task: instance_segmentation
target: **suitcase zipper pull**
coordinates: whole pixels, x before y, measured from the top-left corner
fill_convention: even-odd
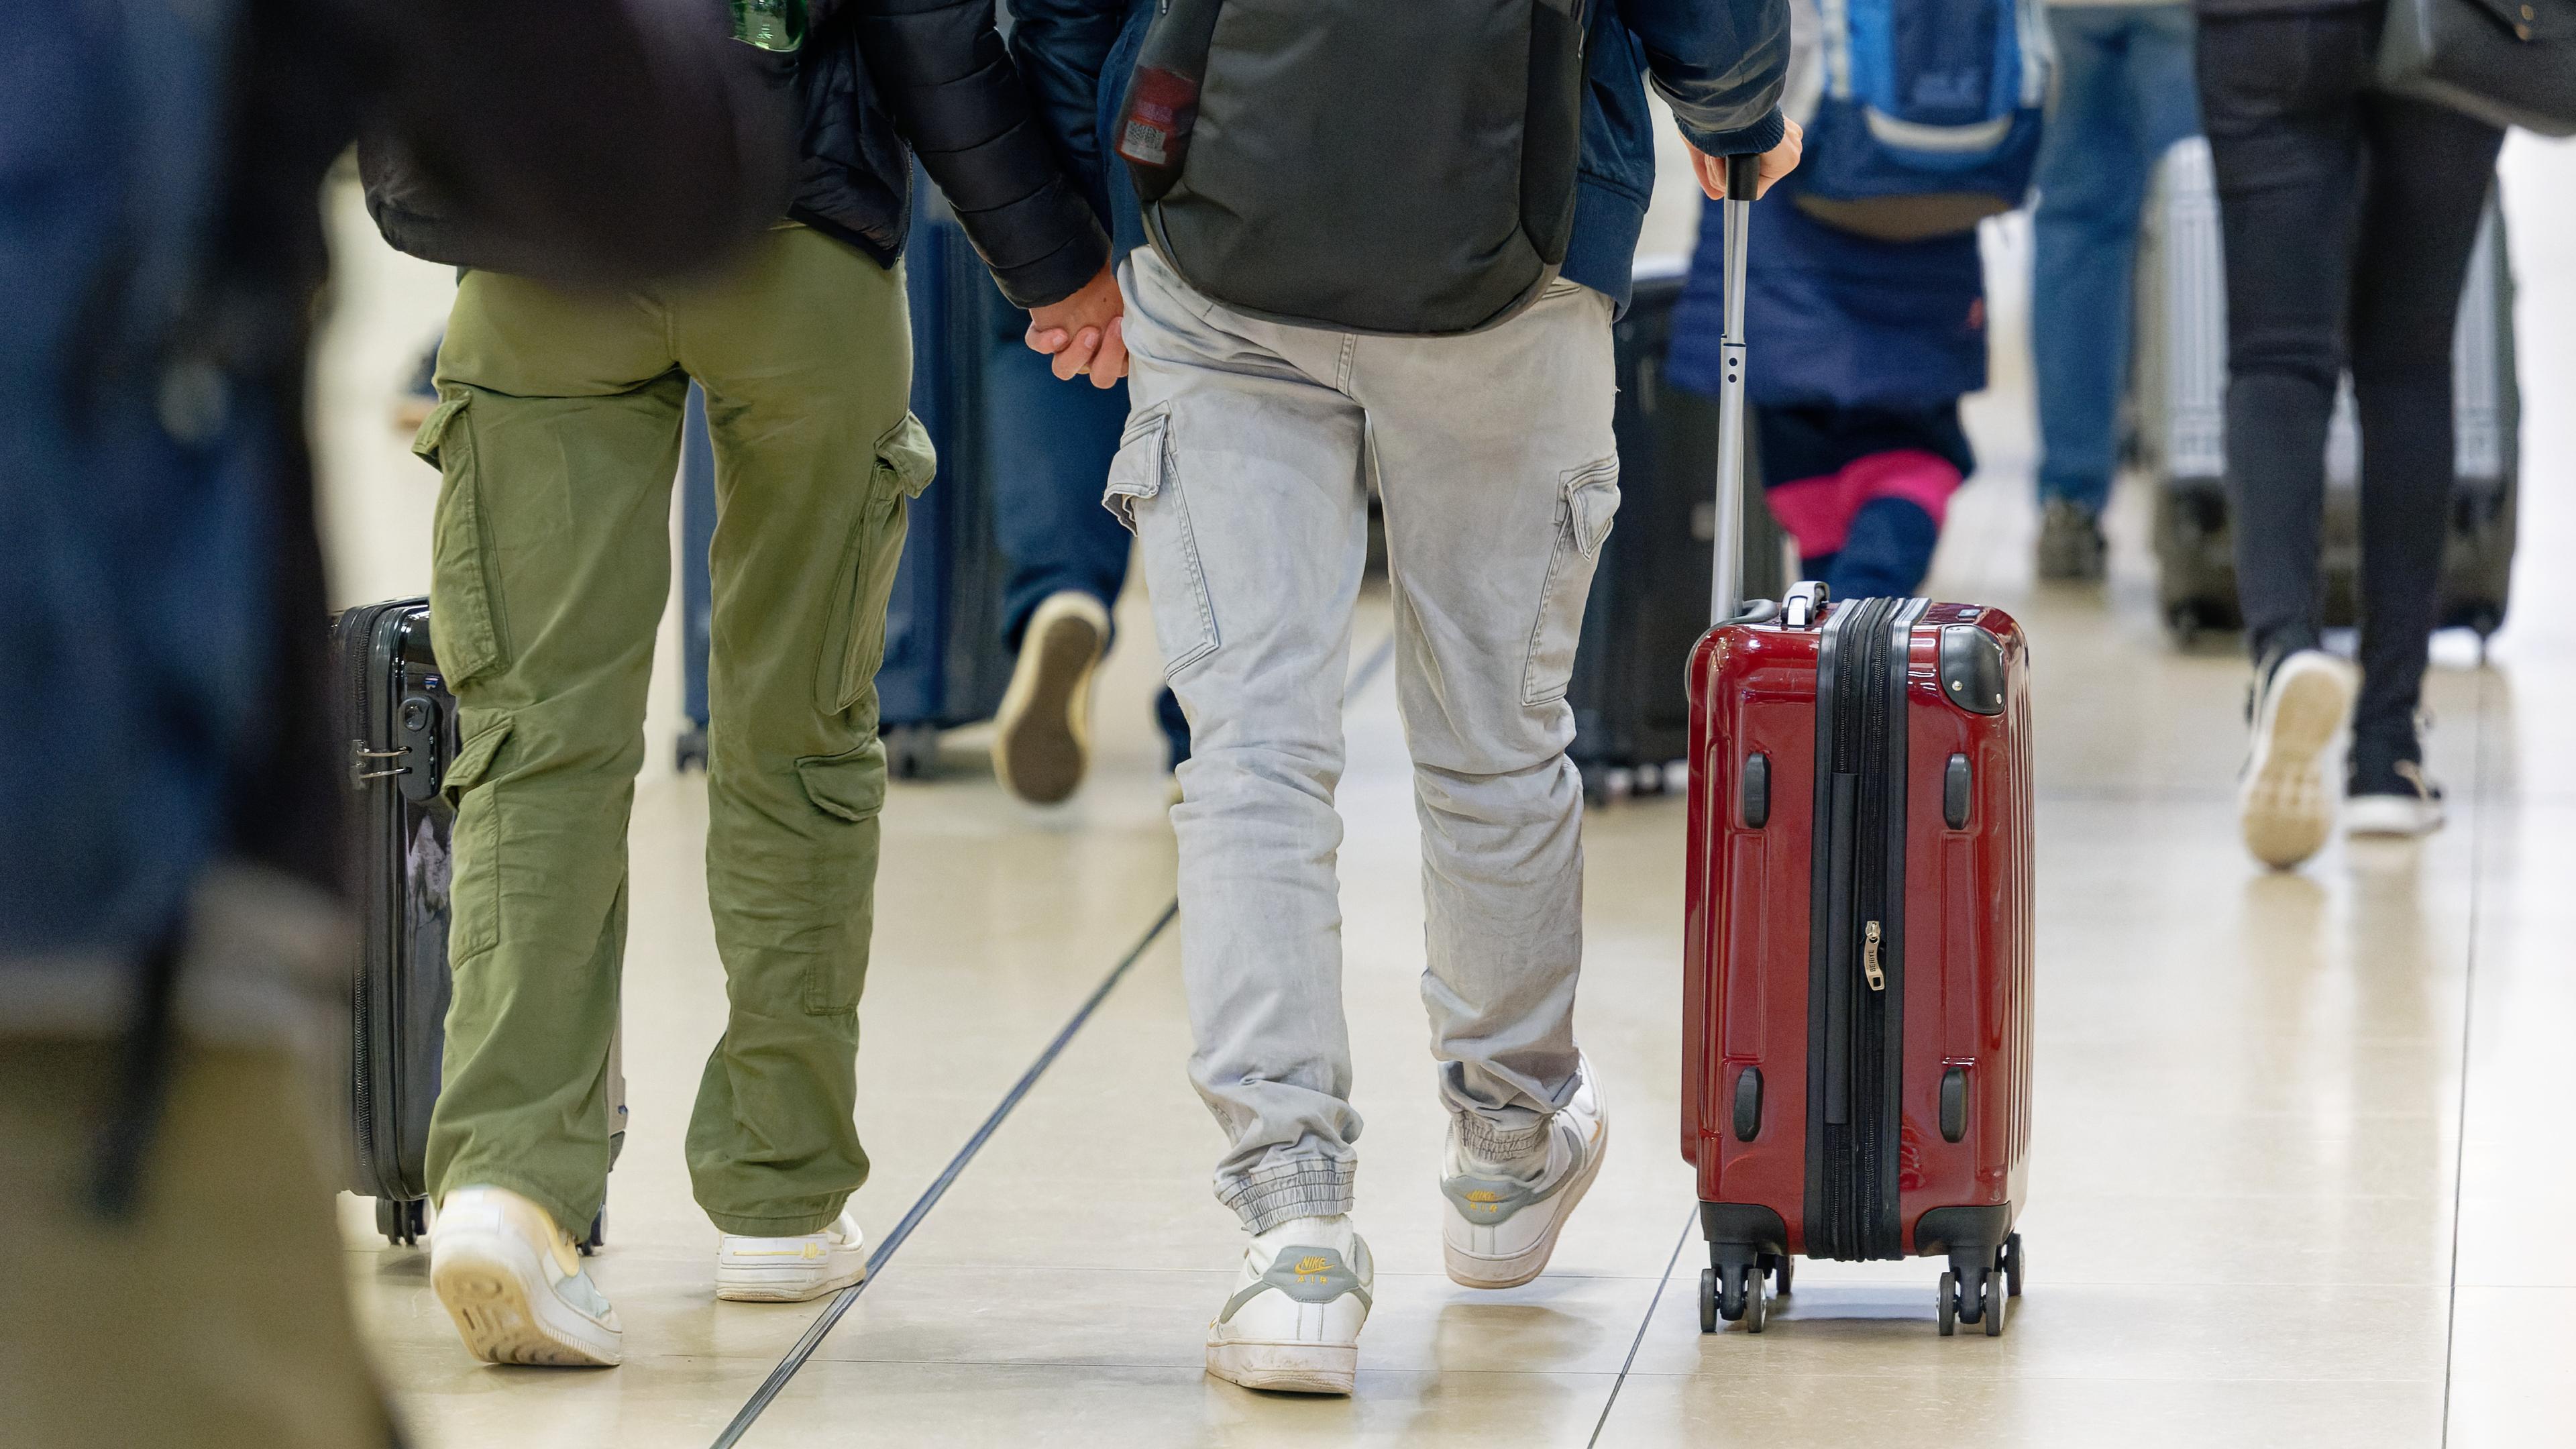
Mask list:
[[[1885,987],[1885,977],[1879,962],[1879,949],[1881,938],[1881,927],[1879,921],[1873,920],[1865,924],[1862,963],[1868,986],[1874,991],[1883,991]]]

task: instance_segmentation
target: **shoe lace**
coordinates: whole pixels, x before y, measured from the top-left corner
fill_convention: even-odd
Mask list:
[[[2440,793],[2437,787],[2432,784],[2419,762],[2408,760],[2399,760],[2393,766],[2395,773],[2412,787],[2420,799],[2428,803],[2437,799]]]

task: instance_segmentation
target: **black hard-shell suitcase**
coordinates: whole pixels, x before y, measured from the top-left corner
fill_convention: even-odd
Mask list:
[[[2133,452],[2155,487],[2153,534],[2159,567],[2159,604],[2170,629],[2185,643],[2202,630],[2240,627],[2224,470],[2226,316],[2222,240],[2207,142],[2192,137],[2167,153],[2144,217],[2137,269],[2129,409]],[[2519,401],[2514,358],[2513,285],[2502,217],[2491,196],[2468,267],[2453,344],[2456,485],[2442,572],[2438,624],[2491,635],[2505,619],[2516,530]],[[2325,621],[2333,627],[2357,620],[2359,429],[2348,379],[2339,392],[2329,434],[2321,558]]]
[[[348,815],[361,936],[352,985],[353,1028],[348,1045],[349,1188],[377,1200],[377,1226],[393,1243],[415,1243],[426,1225],[426,1129],[440,1082],[444,1019],[449,1001],[448,942],[451,809],[439,790],[457,745],[456,708],[440,677],[430,642],[427,600],[411,599],[348,608],[332,624],[336,674],[334,738],[346,741],[346,776],[356,799]]]
[[[1582,774],[1587,794],[1596,804],[1631,794],[1683,789],[1690,717],[1687,692],[1677,667],[1706,629],[1714,524],[1710,482],[1716,475],[1718,416],[1717,401],[1665,383],[1664,364],[1672,343],[1674,310],[1683,290],[1688,265],[1682,258],[1647,258],[1637,264],[1631,304],[1613,330],[1618,389],[1613,424],[1620,464],[1621,509],[1595,569],[1568,694],[1578,730],[1569,752]],[[1779,529],[1755,487],[1742,508],[1746,597],[1777,597],[1785,587]]]
[[[933,773],[941,731],[991,718],[1008,686],[1014,661],[1001,641],[1007,565],[999,549],[988,451],[984,361],[997,330],[1016,336],[1021,326],[945,202],[926,177],[915,174],[917,209],[907,245],[906,274],[914,363],[910,407],[930,436],[939,461],[934,484],[909,505],[906,538],[887,610],[885,658],[876,680],[889,773],[901,779]],[[681,766],[703,765],[709,706],[706,686],[711,604],[707,555],[715,524],[714,466],[700,391],[692,387],[682,459],[684,538],[683,622],[689,729],[678,745]]]
[[[459,743],[456,704],[442,680],[431,644],[428,600],[412,598],[349,608],[332,618],[335,739],[346,740],[346,778],[356,799],[347,816],[361,935],[353,973],[347,1061],[348,1188],[377,1202],[377,1227],[393,1244],[415,1244],[426,1230],[428,1185],[425,1161],[429,1119],[441,1082],[445,1019],[450,999],[449,940],[452,808],[441,789]],[[614,1158],[626,1115],[620,1049],[612,1042],[610,1069]],[[600,1245],[604,1221],[593,1220],[583,1250]]]

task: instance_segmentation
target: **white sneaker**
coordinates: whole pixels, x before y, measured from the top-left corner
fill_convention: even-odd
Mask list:
[[[2343,806],[2346,833],[2357,836],[2418,838],[2438,830],[2445,822],[2443,794],[2414,760],[2398,760],[2393,767],[2397,787],[2368,788],[2348,796]]]
[[[447,1192],[435,1219],[431,1243],[431,1284],[471,1353],[487,1362],[555,1366],[614,1366],[622,1360],[622,1329],[613,1309],[584,1269],[573,1242],[544,1210],[515,1191],[479,1185]]]
[[[866,1276],[866,1255],[863,1235],[853,1216],[846,1210],[828,1230],[777,1238],[724,1233],[717,1252],[716,1295],[721,1300],[745,1302],[802,1302],[857,1284]]]
[[[1007,790],[1034,804],[1063,802],[1079,787],[1087,768],[1091,680],[1109,639],[1110,615],[1098,599],[1079,590],[1054,592],[1039,604],[1026,628],[1010,684],[997,711],[992,757],[997,777]]]
[[[2256,858],[2277,869],[2294,868],[2321,849],[2332,830],[2339,791],[2328,781],[2331,758],[2347,729],[2357,687],[2357,672],[2351,664],[2323,651],[2310,649],[2293,652],[2278,663],[2255,703],[2251,753],[2240,786],[2240,830],[2246,846]]]
[[[1355,1380],[1357,1339],[1373,1300],[1373,1259],[1346,1215],[1291,1220],[1250,1239],[1234,1291],[1208,1329],[1206,1363],[1210,1375],[1253,1389],[1322,1394],[1350,1394]]]
[[[1530,1282],[1546,1268],[1565,1222],[1592,1183],[1606,1154],[1607,1126],[1593,1071],[1584,1059],[1575,1096],[1547,1120],[1541,1142],[1531,1152],[1510,1160],[1488,1160],[1477,1155],[1464,1140],[1462,1119],[1452,1117],[1440,1188],[1449,1205],[1443,1227],[1444,1259],[1449,1276],[1464,1287],[1509,1288]]]

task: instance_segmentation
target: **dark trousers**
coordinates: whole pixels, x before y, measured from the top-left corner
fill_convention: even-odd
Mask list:
[[[1007,565],[1004,630],[1006,647],[1016,651],[1032,615],[1047,596],[1067,590],[1089,593],[1113,610],[1126,577],[1133,537],[1102,502],[1110,462],[1117,450],[1129,410],[1127,385],[1097,390],[1085,379],[1067,382],[1054,378],[1048,358],[1029,349],[1021,339],[1026,314],[996,303],[997,324],[985,360],[987,455],[992,461],[998,542]],[[1172,763],[1188,757],[1190,732],[1173,693],[1167,686],[1158,693],[1156,713]]]
[[[2381,5],[2303,13],[2203,18],[2197,57],[2202,112],[2215,166],[2226,258],[2230,380],[2226,408],[2226,459],[2241,602],[2256,658],[2314,644],[2320,632],[2319,558],[2326,432],[2340,374],[2350,367],[2362,432],[2360,593],[2364,682],[2355,722],[2357,751],[2413,755],[2413,725],[2434,617],[2454,469],[2452,342],[2458,301],[2501,139],[2501,131],[2445,108],[2372,90]]]

